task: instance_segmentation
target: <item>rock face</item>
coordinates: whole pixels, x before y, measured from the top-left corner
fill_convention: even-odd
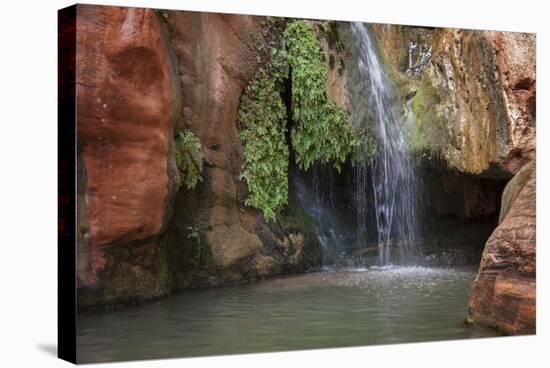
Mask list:
[[[534,161],[524,167],[510,182],[505,189],[503,197],[503,208],[510,208],[502,213],[501,222],[489,239],[486,244],[478,274],[473,285],[470,297],[469,308],[470,319],[475,322],[495,328],[507,334],[535,334],[536,326],[536,168]]]
[[[303,219],[290,208],[277,224],[267,224],[258,211],[244,206],[247,190],[246,184],[240,180],[243,161],[243,149],[236,120],[240,96],[257,69],[258,44],[262,42],[262,17],[257,17],[175,11],[159,12],[147,9],[79,5],[77,11],[78,209],[78,307],[83,308],[98,305],[138,302],[162,296],[176,289],[234,283],[286,272],[297,272],[319,265],[321,258],[320,246],[312,231],[292,223]],[[179,185],[181,177],[176,165],[174,136],[188,128],[200,139],[205,159],[202,180],[193,191]]]
[[[510,210],[514,202],[526,183],[531,177],[535,170],[536,161],[532,161],[521,168],[521,169],[507,185],[503,193],[499,217],[499,224],[502,223],[506,216]]]
[[[479,32],[450,30],[441,32],[436,48],[423,77],[420,89],[413,101],[413,108],[416,118],[416,128],[415,135],[419,145],[425,144],[440,150],[448,162],[461,171],[478,174],[487,169],[491,162],[496,162],[506,148],[506,123],[502,115],[502,102],[497,90],[495,81],[492,74],[493,67],[487,42]],[[439,146],[434,142],[440,138]]]
[[[462,172],[482,175],[486,177],[509,177],[535,157],[535,95],[536,91],[535,74],[535,38],[534,34],[450,29],[436,29],[383,25],[375,25],[373,29],[382,48],[386,62],[390,67],[397,89],[405,101],[409,100],[414,122],[412,140],[415,149],[440,153],[451,166]]]
[[[484,32],[459,30],[440,31],[438,43],[426,72],[425,79],[422,85],[425,106],[418,108],[435,109],[448,141],[442,151],[451,165],[464,172],[494,176],[503,173],[516,173],[522,165],[534,158],[535,130],[534,117],[534,80],[535,66],[534,35],[496,32]]]
[[[164,242],[162,234],[167,222],[174,189],[173,170],[173,127],[180,110],[179,86],[174,82],[176,73],[161,26],[154,11],[145,9],[77,5],[77,72],[78,210],[78,267],[79,305],[89,305],[101,300],[106,303],[127,301],[137,295],[145,298],[165,294],[168,290],[166,265],[162,265]]]
[[[372,29],[384,54],[386,61],[394,67],[396,71],[405,75],[413,79],[420,79],[425,68],[430,59],[434,42],[433,37],[433,28],[382,24],[373,24]]]
[[[175,217],[169,232],[176,288],[217,285],[244,281],[303,267],[303,261],[296,256],[295,245],[284,232],[274,235],[272,227],[267,225],[258,211],[244,206],[247,190],[246,184],[240,178],[243,162],[243,149],[236,121],[241,93],[257,71],[258,44],[262,42],[262,27],[263,17],[170,11],[162,13],[170,31],[170,40],[178,60],[183,109],[175,130],[191,129],[200,140],[204,148],[205,162],[202,180],[194,190],[181,189],[177,196],[175,204]]]
[[[325,56],[328,73],[327,74],[326,88],[327,94],[330,100],[348,112],[352,110],[350,99],[350,88],[348,84],[349,79],[348,74],[348,70],[346,67],[346,50],[340,34],[343,24],[332,21],[310,21],[308,25],[315,31]]]
[[[505,155],[502,159],[504,168],[510,172],[516,173],[525,163],[535,159],[536,129],[536,69],[535,34],[504,32],[484,32],[486,38],[492,47],[495,70],[495,78],[501,82],[502,91],[501,93],[506,111],[505,117],[508,123],[508,148]]]

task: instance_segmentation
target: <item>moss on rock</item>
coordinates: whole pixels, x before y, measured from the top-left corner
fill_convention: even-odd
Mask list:
[[[414,116],[414,123],[411,129],[411,146],[414,151],[421,151],[426,150],[435,151],[439,151],[444,147],[445,128],[442,120],[438,112],[438,105],[441,101],[436,89],[431,83],[426,73],[421,80],[420,87],[412,101],[412,109]]]

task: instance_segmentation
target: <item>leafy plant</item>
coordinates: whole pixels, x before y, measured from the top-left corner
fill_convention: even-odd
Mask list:
[[[203,159],[202,146],[199,139],[189,130],[188,130],[178,132],[176,139],[176,160],[177,166],[181,174],[183,183],[187,189],[191,189],[195,187],[198,181],[202,180],[200,174],[203,168]]]
[[[269,39],[260,49],[260,55],[264,62],[258,71],[253,81],[249,83],[242,97],[238,117],[238,122],[241,127],[240,135],[244,145],[244,169],[241,176],[246,182],[250,193],[245,201],[246,205],[261,209],[267,221],[271,221],[275,219],[277,213],[288,203],[288,173],[289,151],[285,141],[286,126],[286,109],[280,94],[285,76],[288,74],[288,66],[285,60],[285,55],[279,47],[281,39]],[[270,26],[275,27],[277,22],[270,19]]]
[[[288,166],[289,152],[285,140],[285,131],[286,109],[275,86],[276,80],[268,77],[262,72],[262,76],[250,85],[241,103],[241,109],[239,113],[239,119],[242,123],[241,138],[244,144],[244,152],[245,162],[242,177],[247,183],[250,193],[244,204],[263,210],[266,220],[274,220],[276,214],[287,204],[288,188]]]
[[[189,239],[195,239],[195,240],[199,239],[199,231],[197,227],[193,226],[188,226],[186,227],[187,233],[186,238]]]
[[[348,121],[346,111],[329,100],[325,88],[328,73],[323,52],[314,31],[302,20],[290,22],[284,33],[284,47],[286,51],[286,59],[292,69],[292,110],[293,118],[297,124],[291,132],[292,145],[296,152],[296,159],[299,166],[303,169],[307,169],[316,161],[323,163],[331,163],[339,172],[340,166],[359,143],[359,140],[353,128]]]
[[[191,241],[190,256],[188,259],[193,266],[198,267],[213,267],[213,259],[212,252],[208,244],[201,240],[200,232],[198,228],[194,226],[186,226],[186,238]]]
[[[296,124],[291,133],[291,142],[296,154],[297,163],[303,169],[307,169],[316,161],[332,164],[338,170],[347,157],[359,144],[359,140],[344,110],[329,100],[325,90],[325,85],[328,73],[321,47],[313,30],[303,21],[288,22],[274,18],[267,18],[264,24],[263,43],[258,48],[260,68],[245,90],[241,99],[238,117],[241,138],[244,145],[244,168],[241,176],[246,182],[250,193],[244,204],[261,209],[267,221],[272,221],[288,202],[288,180],[289,148],[286,143],[287,121],[286,108],[281,96],[291,66],[292,98],[292,117]]]

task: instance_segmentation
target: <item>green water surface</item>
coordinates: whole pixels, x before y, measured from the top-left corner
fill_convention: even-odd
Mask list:
[[[366,270],[327,271],[272,279],[239,286],[188,291],[173,295],[157,302],[110,312],[80,314],[77,321],[77,358],[79,363],[103,362],[107,361],[198,356],[276,351],[444,340],[495,336],[494,332],[465,325],[469,289],[475,276],[475,268],[452,269],[411,267],[385,267]]]

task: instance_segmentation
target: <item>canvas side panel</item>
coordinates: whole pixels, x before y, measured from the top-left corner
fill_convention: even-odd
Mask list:
[[[75,146],[76,124],[75,88],[76,18],[76,4],[58,11],[58,16],[58,357],[76,364],[76,293],[75,260],[76,252],[75,235],[76,225],[75,211],[76,207],[75,178],[75,163],[76,153]]]

